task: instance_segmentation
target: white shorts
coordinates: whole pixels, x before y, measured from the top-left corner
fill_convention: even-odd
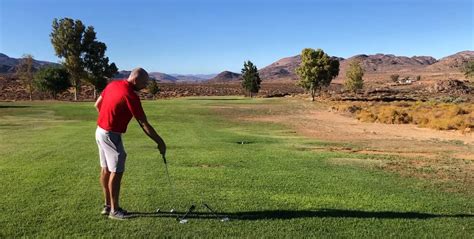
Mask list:
[[[125,161],[127,155],[123,146],[121,134],[105,130],[97,126],[96,135],[96,140],[99,150],[100,164],[102,168],[107,168],[111,172],[122,173],[125,169]]]

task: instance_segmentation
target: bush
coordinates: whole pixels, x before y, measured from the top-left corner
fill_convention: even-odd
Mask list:
[[[394,82],[398,82],[399,78],[399,75],[398,74],[394,74],[390,76],[390,79]]]
[[[345,111],[354,111],[357,119],[358,119],[364,122],[375,122],[391,124],[415,124],[424,127],[442,130],[464,130],[468,128],[474,128],[474,104],[458,104],[446,103],[422,102],[411,103],[407,102],[399,102],[397,103],[381,103],[372,105],[361,103],[358,105],[345,106]]]
[[[40,91],[49,93],[53,99],[56,99],[57,94],[61,93],[68,89],[71,85],[69,78],[69,74],[64,67],[58,67],[52,66],[54,67],[46,67],[39,70],[35,75],[34,83]]]

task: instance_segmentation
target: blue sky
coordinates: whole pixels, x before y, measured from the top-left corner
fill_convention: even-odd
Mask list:
[[[94,26],[99,40],[108,45],[107,55],[122,70],[141,66],[148,70],[169,73],[217,73],[224,70],[239,72],[245,60],[250,60],[261,68],[281,58],[299,54],[304,47],[321,48],[329,54],[346,58],[358,54],[370,54],[381,53],[410,56],[419,55],[428,55],[439,58],[465,50],[473,50],[474,13],[473,0],[319,0],[312,1],[306,0],[239,0],[196,0],[138,1],[84,0],[69,1],[63,0],[0,0],[0,52],[16,58],[28,52],[38,60],[58,61],[50,42],[51,23],[54,18],[68,17],[81,20],[84,24]]]

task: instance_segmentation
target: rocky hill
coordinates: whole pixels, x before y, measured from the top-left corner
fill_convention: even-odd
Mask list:
[[[223,71],[213,78],[212,78],[206,82],[211,83],[222,83],[235,81],[240,80],[241,74],[236,73],[228,71]]]
[[[296,79],[295,71],[301,62],[301,55],[283,58],[259,70],[260,77],[265,80],[291,79]]]
[[[430,66],[426,67],[426,70],[431,71],[451,71],[455,70],[456,71],[460,69],[467,62],[474,59],[474,51],[463,51],[458,53],[442,58],[438,61]]]
[[[360,61],[365,71],[365,74],[369,80],[375,79],[384,75],[395,74],[418,75],[426,74],[437,75],[449,73],[454,73],[458,75],[461,67],[469,60],[474,59],[474,51],[463,51],[437,60],[430,56],[416,56],[410,57],[402,56],[398,56],[390,54],[383,54],[367,55],[363,54],[354,56],[347,59],[339,58],[340,62],[340,72],[335,81],[343,81],[348,66],[351,61],[356,60]],[[265,81],[270,80],[293,80],[297,79],[295,70],[301,62],[301,55],[283,58],[259,70],[261,78]]]
[[[356,60],[360,61],[366,73],[377,72],[394,72],[413,71],[421,69],[434,63],[437,61],[435,58],[428,56],[417,56],[411,57],[401,56],[397,56],[390,54],[376,54],[374,55],[357,55],[340,62],[341,69],[345,69],[346,67],[351,61]]]
[[[218,74],[169,74],[172,76],[178,79],[180,83],[181,82],[196,82],[194,83],[201,82],[213,78]]]
[[[176,83],[179,79],[170,75],[164,73],[158,72],[151,72],[150,71],[149,76],[154,78],[160,82],[167,83]],[[121,79],[128,78],[129,74],[130,76],[131,71],[120,71],[112,78],[117,79]]]
[[[5,74],[14,73],[16,65],[19,64],[21,58],[13,58],[6,55],[7,54],[0,53],[0,74]],[[53,65],[59,65],[56,63],[46,61],[42,61],[34,60],[33,63],[33,67],[37,69],[38,69],[44,66]]]

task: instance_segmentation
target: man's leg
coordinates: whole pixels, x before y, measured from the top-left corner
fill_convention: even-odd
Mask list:
[[[111,204],[111,200],[110,193],[108,185],[109,184],[110,172],[106,167],[102,167],[101,170],[100,178],[100,182],[102,187],[103,193],[104,195],[105,205],[110,206]]]
[[[122,177],[123,173],[121,173],[111,172],[110,175],[108,184],[108,188],[110,193],[111,206],[111,210],[112,212],[116,211],[119,207],[119,198],[121,182]]]

